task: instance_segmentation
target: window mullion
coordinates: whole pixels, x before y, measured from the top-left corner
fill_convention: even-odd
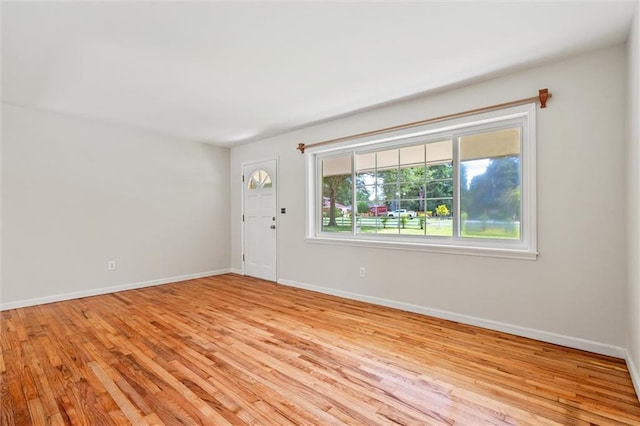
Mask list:
[[[319,208],[320,209],[316,208],[316,227],[315,231],[316,235],[323,231],[323,223],[324,219],[323,216],[324,200],[322,163],[322,159],[318,156],[316,159],[316,186],[316,192],[315,196],[320,198]]]
[[[401,172],[401,167],[400,160],[401,162],[400,152],[400,148],[397,151],[397,160],[396,183],[396,209],[402,209],[403,207],[401,200],[401,180],[400,176]],[[401,232],[400,229],[401,218],[400,220],[400,214],[398,214],[396,220],[396,232],[399,236]]]
[[[424,228],[422,236],[427,238],[428,232],[428,217],[426,211],[427,211],[428,185],[428,151],[427,144],[424,144],[424,151],[423,174],[424,178],[422,182],[422,193],[420,197],[420,201],[422,204],[421,209],[421,213],[423,216],[424,224]],[[420,220],[420,218],[417,219]]]
[[[351,161],[352,183],[352,207],[351,211],[352,221],[352,235],[356,235],[357,225],[356,227],[357,215],[357,206],[356,201],[357,197],[356,190],[357,192],[356,172],[355,155],[355,151],[352,151],[351,156]]]
[[[452,172],[453,180],[452,182],[453,186],[452,197],[453,195],[452,205],[455,210],[452,215],[452,221],[453,233],[452,238],[457,241],[460,237],[460,217],[461,213],[460,206],[460,173],[459,150],[459,136],[455,134],[452,138]]]

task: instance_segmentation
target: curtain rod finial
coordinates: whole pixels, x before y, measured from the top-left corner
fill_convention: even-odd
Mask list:
[[[546,103],[548,99],[552,95],[548,92],[548,88],[544,88],[546,89],[541,89],[539,90],[539,94],[540,108],[546,108]]]
[[[299,143],[297,149],[302,153],[300,154],[304,154],[305,148],[305,144],[303,143]]]

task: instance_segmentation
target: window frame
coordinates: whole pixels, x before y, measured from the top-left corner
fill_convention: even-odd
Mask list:
[[[408,128],[366,137],[356,137],[335,144],[308,148],[305,152],[306,162],[306,231],[305,240],[313,243],[370,247],[511,258],[537,260],[536,161],[536,103],[526,104]],[[351,233],[322,232],[322,169],[319,165],[322,159],[350,154],[352,177],[358,173],[354,169],[356,155],[423,143],[438,142],[447,139],[452,139],[453,191],[453,206],[456,212],[453,218],[453,236],[418,236],[356,233],[353,225]],[[469,135],[521,126],[520,167],[521,206],[520,218],[521,231],[519,240],[459,236],[460,192],[459,175],[460,165],[459,152],[460,138]],[[355,200],[356,180],[352,180],[353,199]]]

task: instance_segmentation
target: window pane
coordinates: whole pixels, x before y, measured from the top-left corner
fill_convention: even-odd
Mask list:
[[[452,140],[446,140],[446,141],[430,143],[426,145],[426,161],[428,164],[445,163],[452,161]]]
[[[321,160],[322,174],[322,232],[352,232],[352,209],[353,191],[352,184],[351,155],[346,155],[342,157],[329,158]]]
[[[356,173],[365,172],[370,172],[375,170],[376,164],[376,152],[371,152],[373,153],[356,154]]]
[[[440,180],[429,181],[427,185],[427,190],[426,197],[431,199],[436,198],[449,198],[453,196],[453,179],[446,179]]]
[[[418,180],[411,182],[404,182],[399,185],[400,197],[408,199],[409,198],[413,198],[418,199],[420,196],[420,189],[423,185],[422,184],[422,179]],[[416,208],[420,208],[417,205]]]
[[[357,185],[357,192],[356,197],[357,201],[363,201],[366,203],[370,203],[368,202],[376,199],[379,191],[376,184],[365,184],[366,180],[359,180],[360,175],[356,177],[357,182],[356,187]]]
[[[424,165],[425,159],[425,148],[424,144],[421,145],[406,147],[400,149],[400,163],[401,167],[408,165],[417,164]]]
[[[264,170],[255,170],[252,174],[249,180],[248,185],[248,189],[252,190],[255,189],[272,188],[272,183],[270,175]]]
[[[389,204],[388,208],[392,210],[397,208],[397,199],[399,195],[399,190],[397,184],[388,184],[382,185],[382,191],[381,198],[384,198]]]
[[[357,215],[356,226],[356,232],[375,232],[375,223],[371,223],[370,217],[375,217],[382,209],[375,208],[377,199],[382,191],[382,189],[378,183],[379,179],[376,172],[376,152],[362,154],[356,153],[355,158],[355,163],[356,172],[355,176],[356,182],[356,211]]]
[[[454,199],[450,198],[429,198],[426,203],[428,209],[426,223],[426,235],[433,236],[445,236],[449,237],[453,236],[452,204]]]
[[[426,146],[427,154],[426,158],[427,164],[425,171],[425,189],[421,221],[426,236],[453,236],[453,228],[450,214],[453,201],[453,145],[451,139],[439,142],[431,143]]]
[[[462,237],[473,237],[507,239],[520,239],[521,231],[521,185],[520,128],[471,135],[460,138],[460,233]]]
[[[401,212],[397,216],[397,225],[399,230],[399,234],[404,235],[424,235],[424,229],[420,229],[416,209],[420,200],[414,199],[400,199]]]
[[[394,169],[399,165],[399,149],[391,149],[393,150],[380,151],[376,153],[377,168],[380,172],[380,170]]]
[[[449,162],[434,165],[430,165],[427,169],[427,180],[448,179],[452,179],[453,175],[453,169],[451,160],[447,161]]]

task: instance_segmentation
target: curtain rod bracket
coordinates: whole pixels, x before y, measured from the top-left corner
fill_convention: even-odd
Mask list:
[[[305,148],[305,144],[303,143],[298,143],[298,145],[297,149],[303,154],[304,154]]]
[[[547,88],[539,90],[539,94],[540,108],[546,108],[546,103],[549,97],[551,97],[551,93],[550,95]]]

